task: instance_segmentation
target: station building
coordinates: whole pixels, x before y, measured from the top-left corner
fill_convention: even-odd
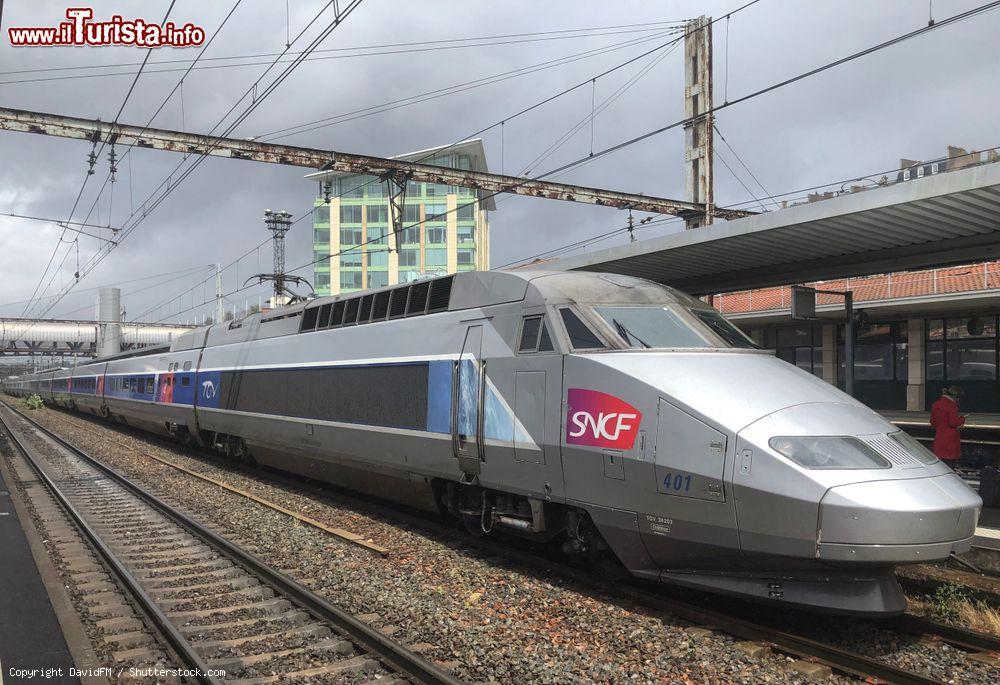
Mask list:
[[[320,195],[316,198],[313,216],[314,289],[317,295],[333,295],[406,282],[422,277],[489,268],[489,212],[495,209],[494,201],[472,189],[429,183],[407,183],[402,230],[398,238],[392,231],[387,184],[372,176],[351,175],[335,172],[317,172],[306,177],[320,183]],[[482,140],[475,139],[456,144],[400,155],[396,159],[465,170],[488,171]],[[331,196],[328,204],[323,184]]]
[[[1000,413],[998,318],[1000,311],[1000,261],[986,261],[959,266],[808,283],[819,289],[853,291],[856,311],[864,312],[855,333],[855,397],[876,410],[926,411],[948,385],[960,385],[966,393],[962,401],[962,412]],[[843,301],[839,296],[817,295],[817,316],[830,322],[803,323],[790,320],[790,287],[771,287],[712,296],[713,305],[752,336],[757,343],[774,350],[779,357],[843,388],[845,383]]]
[[[1000,413],[998,318],[1000,308],[1000,261],[983,261],[958,266],[807,283],[817,289],[853,292],[855,310],[863,312],[855,332],[854,396],[874,409],[918,412],[927,411],[946,386],[960,385],[966,393],[961,405],[964,412]],[[830,319],[830,323],[803,323],[790,320],[790,286],[731,292],[711,297],[715,306],[750,334],[762,346],[776,350],[776,355],[842,388],[845,384],[843,298],[833,295],[817,295],[817,316]],[[986,154],[949,146],[947,157],[929,162],[902,158],[895,179],[884,177],[872,187],[911,181],[919,178],[1000,161],[996,150]],[[810,194],[804,204],[829,200],[835,193]],[[856,185],[845,192],[858,193],[872,188]]]

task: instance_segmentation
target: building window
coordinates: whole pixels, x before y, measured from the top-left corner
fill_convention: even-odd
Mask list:
[[[359,176],[353,176],[340,179],[339,184],[339,193],[341,197],[348,198],[358,198],[363,197],[365,185],[372,179]]]
[[[368,254],[369,266],[372,267],[380,267],[384,268],[388,266],[388,251],[384,250],[369,250]]]
[[[342,224],[353,223],[361,223],[362,219],[362,205],[345,205],[340,207],[340,220]]]
[[[326,227],[327,228],[314,228],[314,243],[322,243],[326,244],[330,242],[330,228]]]
[[[388,273],[385,271],[368,271],[368,288],[380,288],[388,285]]]
[[[457,206],[457,218],[459,221],[466,220],[475,220],[475,203],[468,203]]]
[[[340,228],[340,241],[341,245],[360,245],[362,242],[362,230],[359,228]]]
[[[314,263],[321,266],[326,266],[329,262],[330,252],[328,248],[324,249],[318,249],[314,250]]]
[[[475,242],[475,227],[469,226],[459,226],[457,229],[457,239],[459,243],[471,243]]]
[[[330,285],[330,273],[315,273],[315,284],[316,288],[328,289]]]
[[[388,219],[388,206],[384,205],[367,205],[367,223],[387,223]]]
[[[347,271],[340,274],[340,288],[343,290],[347,290],[360,289],[362,286],[362,279],[363,273],[360,271]]]
[[[433,249],[429,248],[425,250],[425,264],[427,268],[436,267],[445,267],[447,264],[447,249],[437,248]]]
[[[963,318],[927,320],[926,351],[927,379],[931,381],[941,381],[946,385],[953,381],[997,381],[997,322],[995,316],[975,316]]]
[[[777,357],[795,365],[804,370],[817,376],[822,376],[822,326],[798,326],[763,330],[763,337],[764,347],[774,349]]]
[[[447,206],[443,204],[427,204],[425,207],[425,221],[445,221],[447,218]]]
[[[426,230],[426,242],[434,244],[446,244],[447,240],[447,229],[444,227],[428,227]]]
[[[413,249],[400,249],[398,256],[398,265],[401,267],[419,267],[420,263],[419,258],[419,250]]]
[[[471,265],[475,264],[475,248],[462,248],[457,250],[457,265]]]
[[[855,332],[855,348],[854,379],[859,382],[872,381],[907,381],[908,367],[907,322],[873,322]],[[838,381],[844,382],[845,354],[843,341],[844,329],[842,325],[838,329]]]
[[[404,204],[403,221],[407,224],[418,223],[420,220],[420,204]]]
[[[323,205],[315,206],[313,212],[314,224],[328,224],[330,219],[330,206],[324,203]]]
[[[420,240],[420,229],[418,225],[413,227],[405,228],[400,233],[401,238],[400,239],[401,244],[419,244]]]
[[[389,230],[386,228],[378,227],[376,228],[367,228],[367,240],[369,244],[376,245],[388,245],[388,236]]]
[[[354,267],[361,266],[362,260],[362,254],[360,249],[354,249],[343,252],[340,256],[340,262],[343,267]]]

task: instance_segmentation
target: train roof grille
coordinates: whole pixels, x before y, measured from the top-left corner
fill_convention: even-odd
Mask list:
[[[454,276],[449,276],[445,278],[436,279],[430,282],[430,294],[428,300],[427,312],[430,313],[447,310],[449,306],[453,280]]]
[[[430,281],[416,282],[410,286],[410,293],[406,312],[407,316],[416,315],[421,315],[426,313],[428,296],[430,289]]]
[[[915,457],[908,452],[898,443],[885,434],[874,434],[870,435],[859,436],[860,440],[883,456],[895,465],[904,468],[914,468],[922,466],[921,462]]]

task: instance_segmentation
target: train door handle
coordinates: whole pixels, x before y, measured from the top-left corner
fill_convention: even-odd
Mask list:
[[[748,449],[744,449],[741,453],[740,473],[743,475],[747,475],[751,472],[752,462],[752,450]]]

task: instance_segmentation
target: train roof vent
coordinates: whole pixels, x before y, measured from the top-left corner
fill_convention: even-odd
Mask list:
[[[406,310],[406,305],[409,291],[409,287],[401,287],[390,291],[392,292],[389,308],[389,318],[396,318],[404,315]]]
[[[344,325],[352,325],[356,323],[358,318],[360,298],[352,298],[346,301],[346,305],[344,319]]]
[[[428,301],[427,312],[430,313],[447,310],[449,306],[451,290],[454,277],[449,275],[447,278],[436,279],[430,282],[430,294]]]
[[[375,294],[371,319],[373,321],[379,321],[384,320],[387,316],[391,293],[392,291],[386,290],[376,293]]]
[[[426,312],[427,302],[430,286],[430,281],[421,281],[413,284],[410,289],[410,294],[406,311],[407,315],[421,315]]]
[[[368,323],[371,317],[372,310],[373,306],[374,296],[373,294],[369,294],[362,297],[361,300],[358,323]]]
[[[344,316],[345,300],[340,300],[335,302],[333,307],[329,325],[331,327],[338,327],[342,324]]]
[[[301,332],[314,330],[316,328],[320,306],[305,308],[300,327]]]

